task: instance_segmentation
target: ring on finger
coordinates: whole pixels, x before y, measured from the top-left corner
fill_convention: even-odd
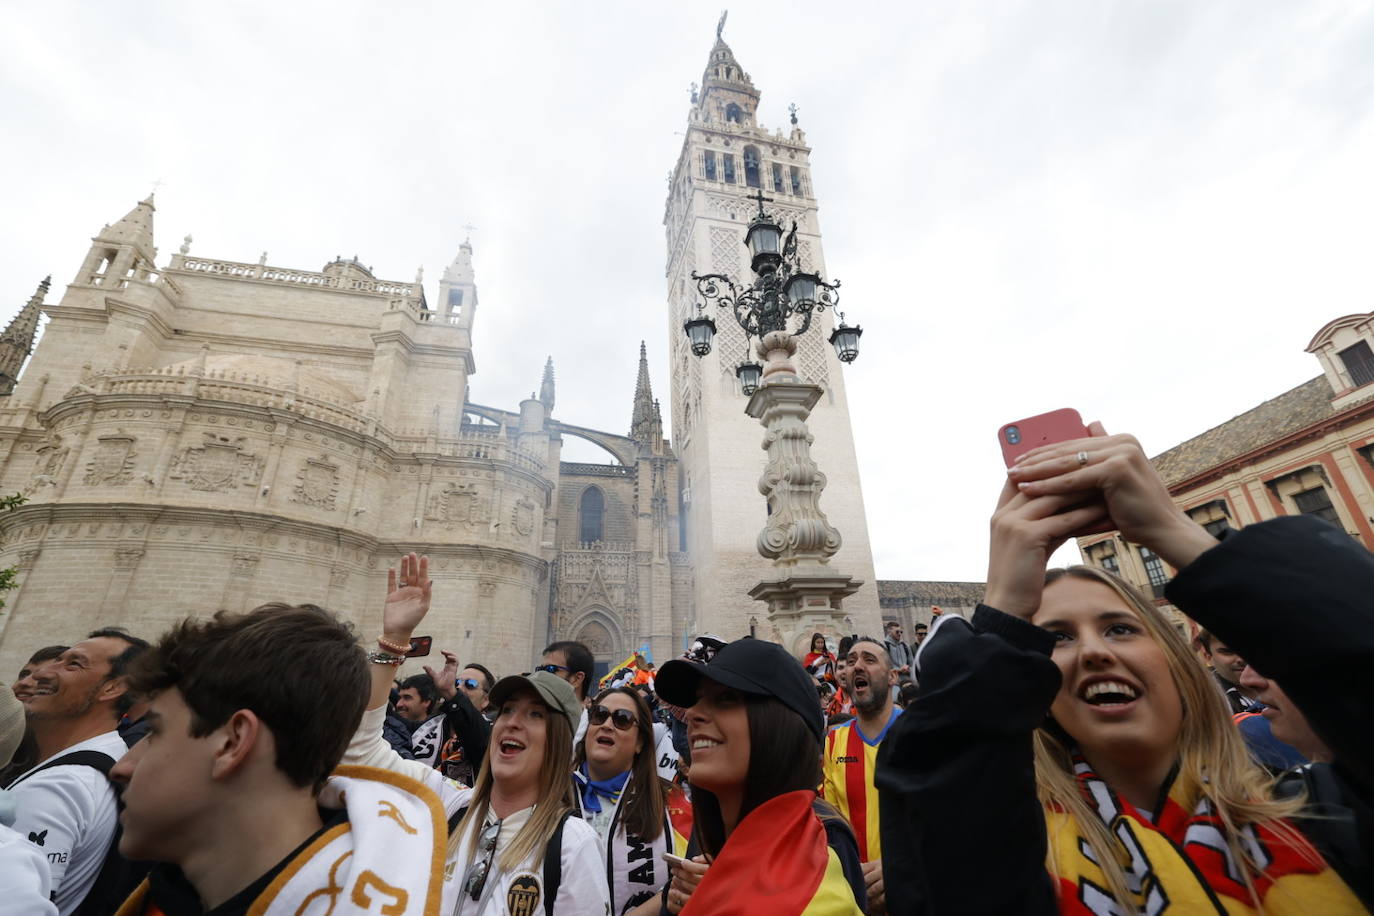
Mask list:
[[[1077,452],[1076,457],[1079,466],[1085,466],[1088,462],[1088,455],[1086,451],[1081,450]]]

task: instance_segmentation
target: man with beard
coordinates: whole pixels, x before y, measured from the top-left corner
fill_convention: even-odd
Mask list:
[[[98,630],[31,674],[34,686],[24,702],[27,723],[36,743],[38,765],[17,778],[9,787],[19,806],[13,828],[41,850],[48,862],[55,904],[63,916],[72,913],[92,889],[111,844],[117,817],[115,793],[106,775],[127,748],[115,727],[131,703],[123,674],[132,662],[149,644],[116,628]]]
[[[879,801],[873,779],[879,747],[902,710],[893,704],[893,688],[898,678],[883,643],[871,637],[858,637],[847,649],[844,679],[848,686],[855,719],[829,728],[824,743],[822,795],[850,822],[856,837],[868,895],[869,913],[885,913],[879,832]]]

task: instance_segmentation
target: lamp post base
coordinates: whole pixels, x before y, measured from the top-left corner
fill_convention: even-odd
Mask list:
[[[795,573],[783,578],[762,581],[748,592],[750,597],[766,603],[768,608],[768,625],[771,631],[757,635],[782,645],[799,658],[809,652],[809,642],[813,633],[822,632],[830,641],[853,632],[853,621],[842,610],[843,599],[856,592],[864,583],[847,576],[821,570],[816,574]]]

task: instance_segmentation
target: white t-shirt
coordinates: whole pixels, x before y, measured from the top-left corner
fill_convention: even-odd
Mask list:
[[[38,847],[28,841],[26,835],[18,833],[6,826],[0,826],[0,889],[0,916],[56,916],[58,910],[50,901],[50,877],[45,857]]]
[[[82,765],[60,765],[15,781],[10,790],[19,803],[13,829],[38,847],[47,859],[56,906],[62,916],[68,916],[84,899],[92,887],[106,856],[117,822],[116,795],[106,776],[93,767]],[[64,749],[39,764],[80,751],[94,750],[118,760],[128,749],[117,731],[110,731]]]

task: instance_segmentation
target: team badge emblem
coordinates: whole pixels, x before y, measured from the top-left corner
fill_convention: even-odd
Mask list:
[[[528,874],[522,874],[513,879],[508,889],[506,902],[508,913],[512,916],[535,916],[540,902],[541,893],[539,885],[534,875]]]

